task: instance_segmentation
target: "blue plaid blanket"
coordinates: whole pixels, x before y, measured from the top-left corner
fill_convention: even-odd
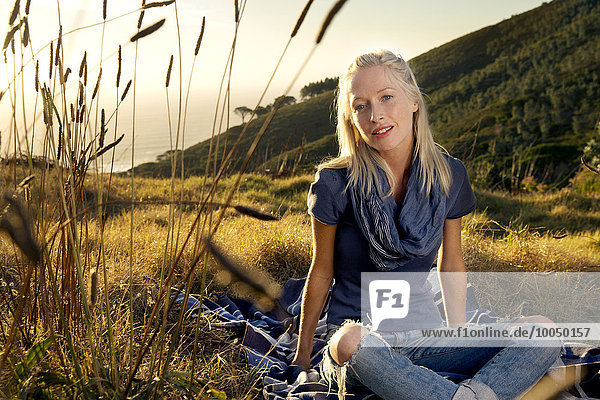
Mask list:
[[[247,355],[247,362],[264,376],[263,395],[266,400],[307,400],[338,399],[335,391],[330,391],[326,382],[320,379],[318,368],[307,374],[302,367],[291,365],[296,346],[302,294],[305,279],[291,279],[284,285],[278,308],[272,312],[264,313],[247,300],[234,299],[224,295],[212,299],[204,299],[201,304],[197,296],[191,294],[185,307],[188,313],[196,317],[200,313],[210,313],[221,321],[218,325],[240,331],[243,335],[242,345]],[[563,365],[554,367],[554,374],[559,373],[568,367],[581,374],[582,381],[568,392],[562,393],[560,399],[587,398],[600,398],[600,348],[568,342],[563,349],[561,357]],[[472,289],[468,284],[467,291],[467,321],[479,323],[492,323],[498,318],[489,311],[479,308]],[[324,310],[316,330],[313,346],[312,365],[317,365],[322,357],[321,353],[325,345],[326,323],[326,310]],[[428,278],[432,284],[436,302],[444,315],[437,273],[434,268]],[[375,396],[366,388],[364,392],[347,393],[346,399],[361,400]],[[469,378],[460,374],[440,373],[444,377],[458,381]],[[174,301],[181,306],[184,295],[180,294]]]

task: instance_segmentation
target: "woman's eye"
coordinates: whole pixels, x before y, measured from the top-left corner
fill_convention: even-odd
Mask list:
[[[392,95],[385,95],[381,98],[384,100],[390,100],[392,97]]]
[[[364,104],[360,104],[356,106],[355,107],[355,111],[363,111],[361,110],[365,109],[366,106]]]

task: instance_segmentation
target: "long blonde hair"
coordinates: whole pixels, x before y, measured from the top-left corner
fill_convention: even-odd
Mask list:
[[[375,149],[366,144],[352,120],[349,87],[352,78],[359,70],[377,66],[384,66],[404,91],[409,100],[418,104],[418,108],[413,117],[413,133],[415,144],[413,154],[413,162],[418,159],[420,168],[418,172],[422,180],[421,187],[428,195],[434,187],[436,178],[444,194],[448,195],[452,179],[450,169],[447,161],[434,141],[428,120],[427,112],[423,97],[412,72],[408,65],[402,58],[387,50],[380,50],[358,56],[348,68],[346,72],[340,76],[337,91],[337,126],[336,130],[339,146],[339,153],[337,157],[319,165],[317,169],[330,168],[339,169],[348,167],[349,175],[348,185],[360,187],[363,193],[368,194],[375,188],[382,194],[380,182],[376,179],[376,166],[381,167],[387,174],[392,182],[391,189],[385,196],[391,195],[396,183],[388,165]]]

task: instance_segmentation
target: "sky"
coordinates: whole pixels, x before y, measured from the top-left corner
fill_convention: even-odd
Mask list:
[[[40,82],[49,84],[49,40],[58,38],[59,18],[62,25],[65,66],[74,70],[67,83],[66,98],[74,101],[77,91],[77,74],[83,53],[87,51],[89,100],[101,64],[102,76],[98,106],[112,114],[118,96],[115,86],[118,45],[122,46],[123,61],[120,94],[128,80],[136,76],[135,130],[133,119],[133,97],[130,93],[119,109],[117,134],[126,136],[117,147],[116,169],[125,169],[133,164],[150,161],[177,144],[186,147],[211,136],[218,92],[235,33],[234,0],[177,0],[176,5],[145,10],[144,27],[166,17],[166,22],[159,31],[138,41],[136,65],[136,46],[128,41],[136,32],[141,0],[107,0],[107,22],[93,27],[88,26],[102,21],[102,0],[31,0],[29,21],[32,45],[23,53],[24,73],[17,80],[16,127],[21,136],[24,132],[23,114],[30,132],[33,120],[35,100],[33,63],[29,61],[33,51],[40,63]],[[378,48],[387,48],[409,59],[466,34],[541,5],[541,0],[423,0],[416,2],[393,0],[358,1],[349,0],[336,16],[323,39],[291,89],[290,94],[298,98],[300,88],[310,82],[339,75],[356,55]],[[236,42],[230,89],[230,109],[240,106],[254,107],[262,93],[306,1],[302,0],[247,0],[244,4]],[[334,0],[315,0],[297,36],[293,39],[262,105],[270,103],[289,86],[313,47],[315,38]],[[12,151],[11,139],[14,135],[11,101],[14,85],[0,103],[0,156],[5,157]],[[0,90],[6,90],[20,66],[21,55],[18,48],[15,57],[9,50],[4,68],[0,68]],[[176,139],[181,79],[182,106],[189,86],[189,97],[184,138]],[[0,20],[8,21],[15,0],[0,0]],[[204,16],[206,20],[205,32],[197,59],[193,53]],[[175,59],[168,92],[165,87],[165,77],[171,54]],[[38,147],[43,129],[37,106],[36,142]],[[239,125],[241,118],[231,111],[229,125]],[[27,0],[21,0],[22,13]],[[179,60],[179,41],[181,45],[181,64]],[[221,126],[226,126],[226,115]],[[109,137],[115,133],[111,127]]]

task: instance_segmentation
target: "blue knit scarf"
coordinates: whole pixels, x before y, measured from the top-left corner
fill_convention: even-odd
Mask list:
[[[405,197],[399,213],[395,213],[397,206],[393,196],[383,198],[376,188],[367,196],[357,187],[349,188],[356,221],[369,245],[370,259],[380,271],[389,271],[408,264],[412,259],[426,256],[441,246],[443,226],[445,219],[446,204],[445,197],[437,180],[428,197],[421,187],[420,169],[418,160],[412,163]],[[377,177],[381,185],[382,193],[387,193],[390,188],[385,172],[377,166]]]

